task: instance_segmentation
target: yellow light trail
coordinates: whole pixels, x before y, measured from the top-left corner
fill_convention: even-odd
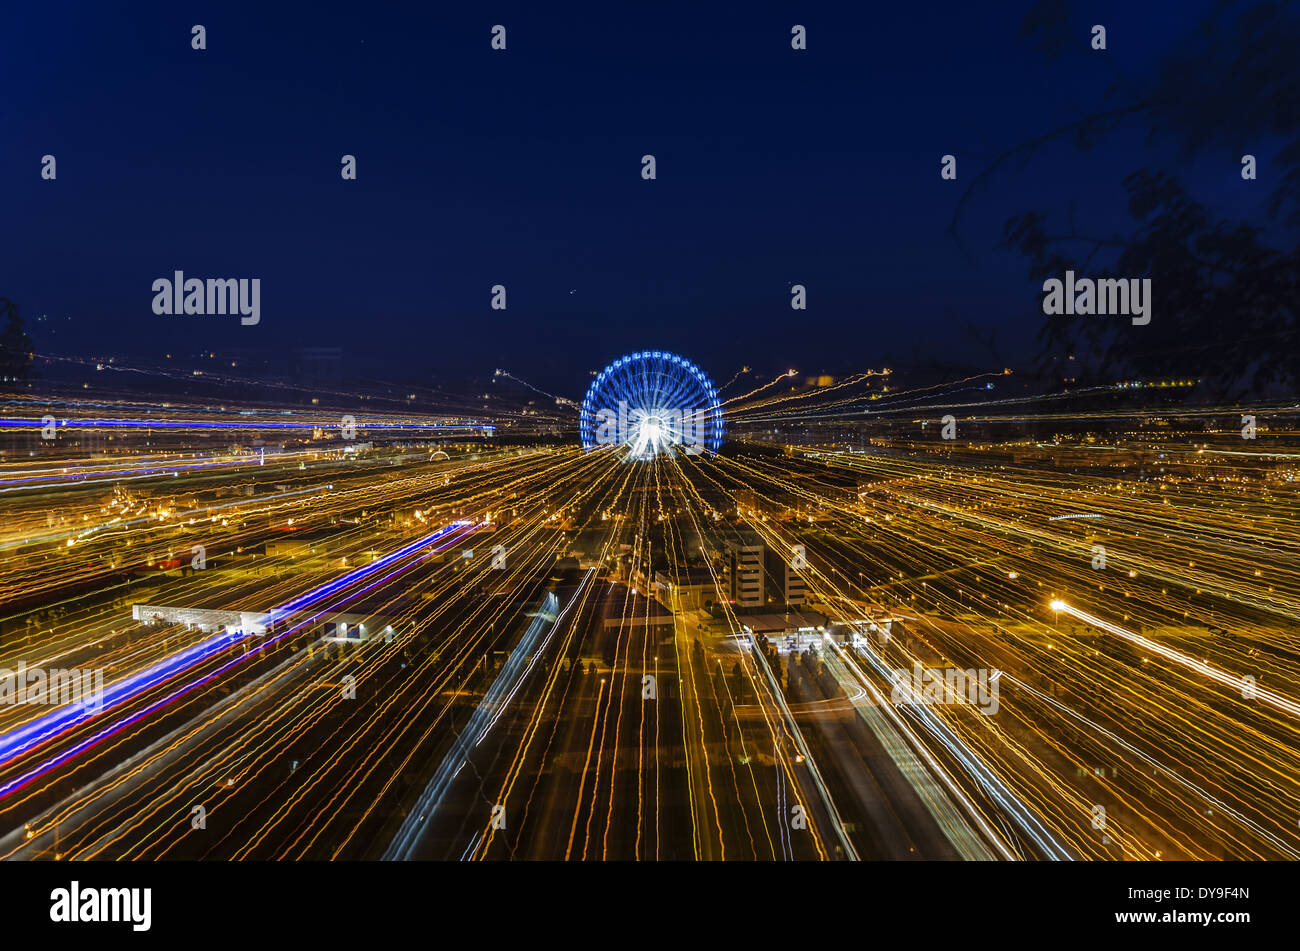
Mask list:
[[[1194,670],[1220,683],[1240,691],[1244,698],[1258,698],[1293,716],[1300,716],[1300,705],[1284,696],[1256,685],[1254,680],[1224,672],[1200,660],[1074,607],[1059,599],[1049,603],[1052,609],[1098,627],[1154,653]]]

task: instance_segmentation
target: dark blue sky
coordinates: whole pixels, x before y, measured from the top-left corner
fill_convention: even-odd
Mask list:
[[[723,380],[743,364],[845,370],[913,354],[986,365],[989,358],[958,329],[962,320],[995,327],[1007,361],[1030,357],[1043,317],[1023,260],[996,247],[1005,218],[1029,208],[1076,205],[1102,229],[1123,224],[1121,178],[1138,167],[1178,163],[1134,129],[1085,154],[1058,145],[974,196],[963,231],[972,259],[965,258],[945,232],[963,187],[1001,150],[1096,108],[1118,74],[1141,81],[1157,57],[1191,30],[1211,0],[1173,3],[1090,2],[1076,21],[1078,52],[1049,67],[1018,33],[1026,4],[609,4],[560,12],[542,4],[443,5],[317,4],[277,12],[273,4],[10,4],[4,14],[0,154],[0,294],[18,301],[25,315],[50,314],[56,334],[35,324],[38,351],[138,355],[234,348],[280,353],[296,345],[342,345],[366,372],[412,380],[506,369],[576,395],[592,370],[623,352],[651,345],[681,351]],[[261,277],[262,324],[243,328],[235,318],[155,317],[150,284],[178,268],[195,277]],[[1222,199],[1237,178],[1234,142],[1192,179]],[[1106,24],[1110,49],[1094,55],[1087,48],[1090,23]],[[789,310],[789,283],[808,286],[808,312]],[[958,155],[958,183],[939,180],[941,154]],[[489,287],[507,285],[509,310],[489,310]],[[358,156],[358,181],[340,180],[341,154]],[[808,27],[809,50],[790,50],[791,24]],[[508,51],[488,48],[493,23],[508,27]],[[40,156],[57,155],[58,181],[40,180]],[[640,180],[641,154],[657,156],[658,181]],[[208,50],[190,50],[190,26],[206,25]]]

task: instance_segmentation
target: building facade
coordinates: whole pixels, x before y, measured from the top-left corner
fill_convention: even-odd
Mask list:
[[[728,542],[726,549],[727,563],[729,571],[729,597],[739,607],[762,607],[765,603],[764,568],[763,564],[765,547],[760,540],[744,540],[737,542]]]

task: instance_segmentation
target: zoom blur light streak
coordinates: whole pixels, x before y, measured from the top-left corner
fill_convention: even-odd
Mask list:
[[[0,738],[0,765],[43,745],[82,723],[178,676],[244,638],[259,632],[228,629],[222,633],[107,688],[100,704],[78,703],[60,708]],[[375,561],[356,569],[267,612],[263,620],[270,625],[318,604],[335,593],[371,577],[383,569],[433,543],[441,543],[433,551],[438,552],[470,534],[478,527],[475,523],[461,520],[449,524]],[[263,640],[248,652],[120,722],[112,725],[0,787],[0,799],[184,694],[254,656],[311,622],[314,616]],[[386,579],[381,579],[329,606],[333,609],[365,592]]]
[[[1245,695],[1249,694],[1293,716],[1300,716],[1300,705],[1286,697],[1258,686],[1252,681],[1217,669],[1202,661],[1086,612],[1080,610],[1061,600],[1054,600],[1049,604],[1053,611],[1066,614],[1124,639],[1146,650],[1198,672]]]

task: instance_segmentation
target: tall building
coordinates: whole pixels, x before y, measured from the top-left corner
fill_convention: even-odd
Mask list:
[[[807,593],[804,580],[776,550],[766,549],[766,573],[771,586],[770,590],[774,600],[782,601],[788,605],[797,605],[807,603]]]
[[[756,539],[727,542],[726,552],[729,575],[729,596],[738,607],[762,607],[765,603],[763,559],[765,548],[762,542]]]

